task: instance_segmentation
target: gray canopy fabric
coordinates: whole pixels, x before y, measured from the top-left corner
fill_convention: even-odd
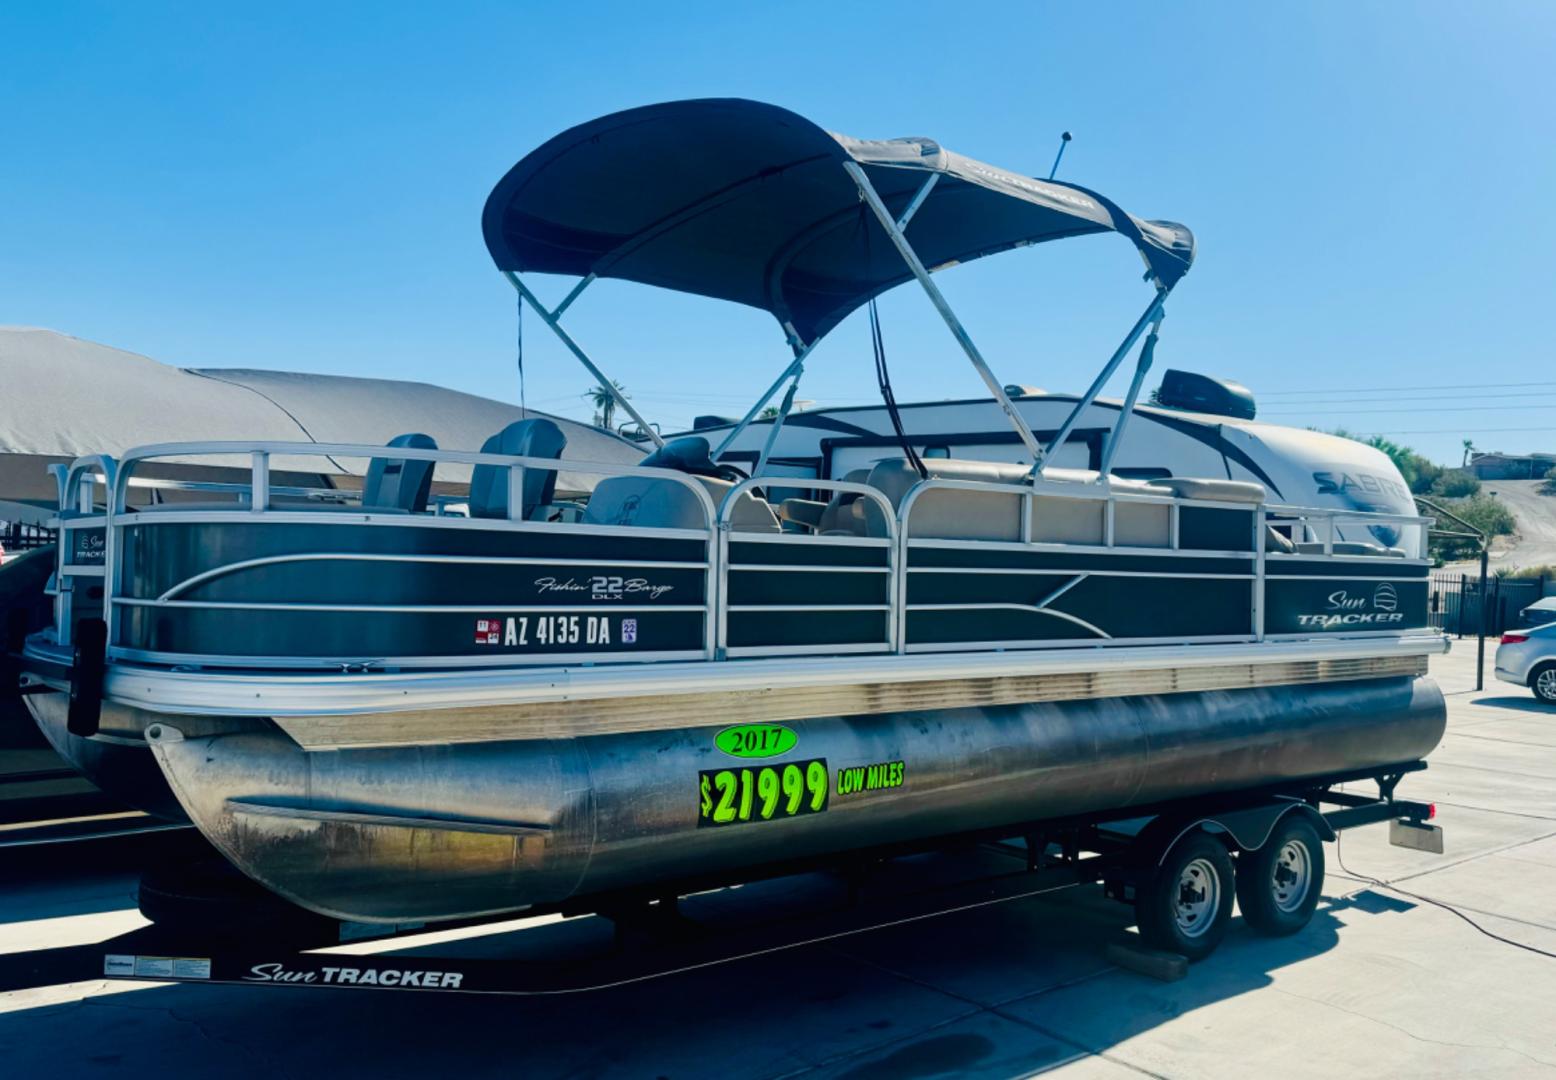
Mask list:
[[[622,279],[728,300],[767,310],[812,343],[867,300],[912,277],[882,228],[869,213],[842,163],[858,162],[890,210],[899,217],[929,176],[940,177],[905,232],[925,265],[934,270],[1025,245],[1113,230],[1134,242],[1158,287],[1169,289],[1187,272],[1194,255],[1194,237],[1181,224],[1137,220],[1099,194],[1073,184],[1032,179],[955,154],[924,138],[866,141],[832,134],[784,108],[740,99],[707,99],[646,106],[590,121],[554,137],[515,165],[494,188],[485,206],[482,232],[499,269]]]

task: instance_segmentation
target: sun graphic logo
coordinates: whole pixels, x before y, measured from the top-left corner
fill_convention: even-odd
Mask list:
[[[1398,602],[1396,590],[1391,584],[1385,582],[1379,584],[1374,591],[1373,606],[1378,610],[1384,612],[1393,612],[1397,610]]]

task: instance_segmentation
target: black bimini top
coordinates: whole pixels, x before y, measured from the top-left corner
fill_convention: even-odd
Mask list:
[[[1158,287],[1171,289],[1193,262],[1194,238],[1181,224],[1137,219],[1096,193],[1069,183],[1031,179],[953,153],[924,137],[869,142],[829,133],[802,117],[776,106],[739,99],[705,99],[645,106],[587,122],[549,140],[510,169],[488,197],[483,216],[484,239],[499,269],[622,279],[741,303],[768,311],[811,344],[869,299],[911,278],[911,274],[842,165],[851,159],[861,166],[888,208],[899,218],[931,173],[941,175],[905,231],[923,263],[933,270],[1025,245],[1112,230],[1134,242]]]

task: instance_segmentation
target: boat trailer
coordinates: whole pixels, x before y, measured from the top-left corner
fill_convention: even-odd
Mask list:
[[[1165,950],[1148,926],[1206,902],[1183,877],[1173,854],[1186,844],[1209,842],[1237,853],[1239,875],[1272,841],[1281,821],[1304,821],[1325,841],[1344,830],[1388,821],[1394,845],[1442,853],[1442,828],[1431,823],[1436,806],[1394,797],[1403,776],[1427,768],[1418,761],[1353,774],[1137,808],[1129,819],[1044,821],[1023,829],[939,839],[938,843],[875,849],[820,863],[769,866],[745,876],[761,882],[804,871],[832,873],[840,886],[817,911],[787,912],[752,925],[723,927],[689,918],[681,903],[730,883],[686,880],[628,894],[591,897],[551,909],[427,925],[346,923],[302,913],[272,941],[246,926],[225,933],[181,922],[166,910],[155,923],[102,942],[15,954],[0,961],[0,992],[97,979],[281,987],[313,987],[546,997],[604,990],[755,958],[1100,882],[1107,897],[1135,905],[1143,933],[1123,936],[1106,950],[1111,961],[1157,978],[1182,978],[1188,957]],[[438,942],[507,933],[514,925],[544,915],[572,917],[599,914],[614,923],[613,942],[587,955],[539,961],[432,954]],[[911,855],[955,851],[970,855],[986,872],[866,898],[865,893],[888,862]],[[1281,927],[1253,919],[1241,882],[1238,889],[1246,920],[1269,935],[1295,932],[1310,919],[1322,881],[1321,854],[1299,924]],[[1360,780],[1377,784],[1376,794],[1345,789]],[[1217,920],[1223,933],[1232,904],[1227,896]],[[1174,910],[1153,913],[1158,896]]]

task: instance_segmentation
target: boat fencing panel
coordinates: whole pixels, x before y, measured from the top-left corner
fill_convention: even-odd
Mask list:
[[[103,615],[114,659],[160,664],[338,670],[576,664],[778,656],[1234,642],[1281,638],[1381,635],[1428,628],[1427,563],[1393,545],[1427,519],[1190,498],[1127,486],[1045,480],[1018,483],[929,478],[894,496],[862,482],[806,480],[832,504],[793,499],[779,507],[783,528],[761,495],[775,480],[768,476],[730,486],[666,469],[425,449],[278,443],[212,443],[146,446],[121,458],[86,457],[58,473],[61,504],[57,635],[67,645],[76,619]],[[388,458],[462,469],[494,468],[509,497],[492,507],[448,483],[415,510],[364,504],[360,491],[271,480],[329,474],[342,459]],[[609,500],[525,507],[526,474],[563,469],[614,484]],[[136,477],[137,466],[168,458],[238,460],[242,482],[190,482]],[[829,528],[821,513],[857,501],[854,530]]]
[[[1099,485],[1040,482],[1029,486],[931,478],[914,487],[901,508],[904,588],[902,640],[907,651],[976,650],[1126,643],[1130,644],[1250,641],[1256,636],[1258,556],[1253,547],[1259,508],[1250,504],[1186,503],[1171,496],[1115,491]]]
[[[680,489],[679,505],[700,518],[700,527],[645,527],[521,519],[525,470],[557,470],[558,460],[395,447],[202,444],[197,447],[154,447],[134,451],[120,462],[108,544],[111,602],[109,640],[116,657],[162,663],[258,666],[411,667],[704,659],[714,653],[715,507],[701,484],[677,471],[567,461],[567,471],[606,477],[627,476]],[[360,506],[360,494],[332,490],[279,493],[267,485],[269,457],[302,452],[345,458],[380,456],[499,468],[509,475],[506,518],[469,517],[446,498],[429,514]],[[248,454],[253,460],[252,481],[227,504],[130,508],[125,499],[136,464],[169,455]]]
[[[734,509],[747,494],[773,485],[772,478],[746,480],[725,496],[719,519],[724,588],[720,596],[720,639],[727,657],[794,654],[891,652],[896,650],[895,590],[897,541],[894,509],[880,491],[861,483],[805,479],[806,488],[836,494],[851,494],[876,506],[884,537],[837,536],[813,532],[735,532],[731,527]]]
[[[1265,555],[1264,637],[1279,640],[1343,634],[1347,636],[1386,635],[1430,627],[1428,560],[1409,558],[1403,542],[1425,551],[1426,518],[1352,511],[1275,506],[1266,508],[1265,519],[1272,529],[1291,539],[1295,551],[1275,550]],[[1338,540],[1340,527],[1348,523],[1360,527],[1371,539],[1366,541]],[[1413,529],[1419,536],[1405,535]]]

